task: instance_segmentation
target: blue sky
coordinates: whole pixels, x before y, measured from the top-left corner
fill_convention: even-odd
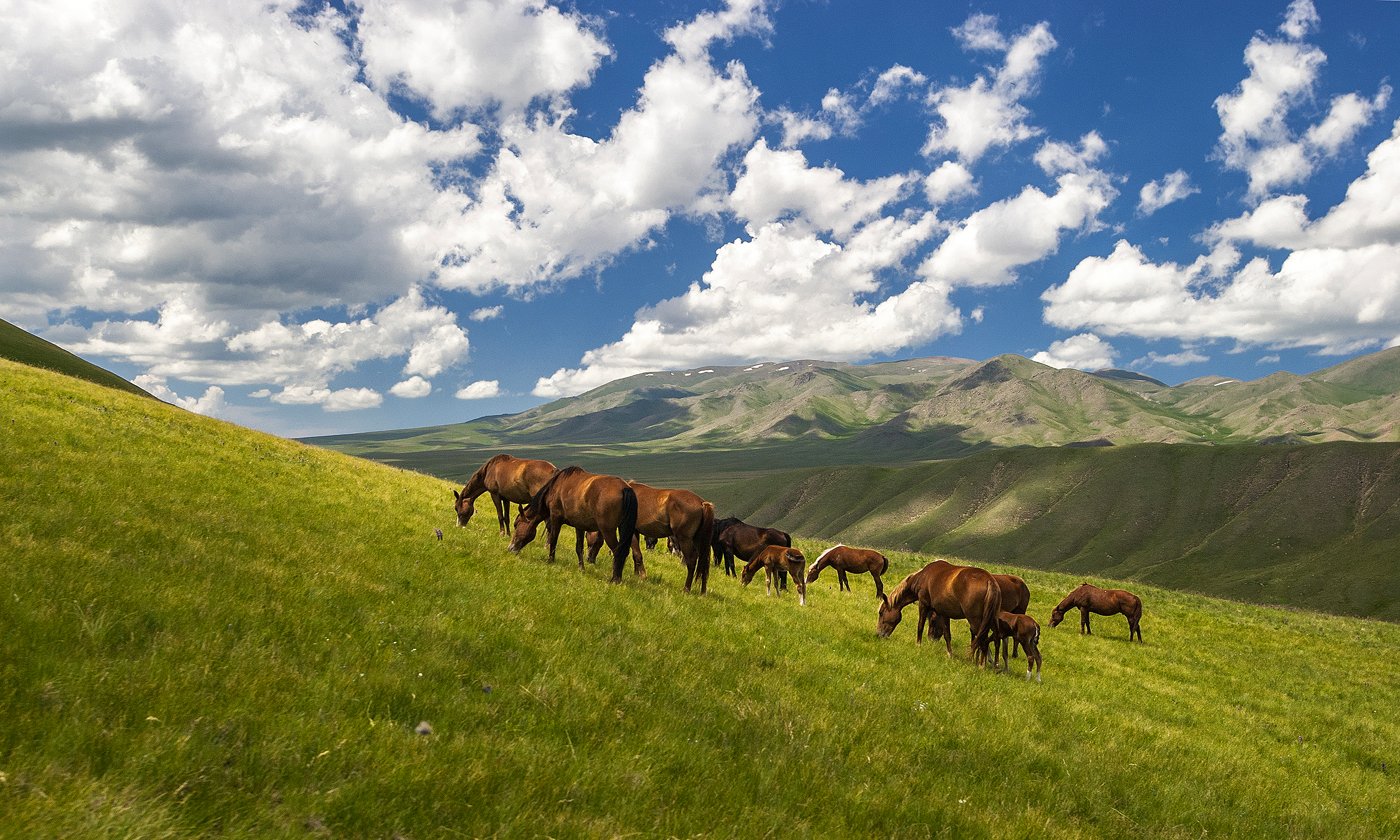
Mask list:
[[[800,358],[853,361],[1019,353],[1063,368],[1129,367],[1173,383],[1211,372],[1250,380],[1281,369],[1305,373],[1400,341],[1400,106],[1390,90],[1400,65],[1400,2],[1082,3],[768,2],[547,3],[537,0],[226,4],[117,0],[99,4],[24,2],[0,10],[0,61],[13,70],[0,97],[0,314],[189,408],[288,436],[432,425],[515,411],[641,371]]]

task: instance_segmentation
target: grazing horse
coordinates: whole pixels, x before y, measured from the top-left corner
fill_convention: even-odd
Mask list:
[[[875,583],[877,598],[884,593],[881,575],[888,570],[888,559],[876,550],[849,547],[842,543],[825,550],[807,570],[805,582],[809,584],[817,580],[821,570],[828,567],[835,569],[838,577],[838,591],[850,591],[847,573],[870,573]]]
[[[1028,615],[1003,610],[998,614],[993,642],[995,653],[993,661],[994,668],[1001,662],[1001,667],[1009,668],[1009,658],[1007,654],[1007,640],[1012,639],[1025,649],[1027,657],[1027,668],[1026,679],[1031,679],[1033,669],[1036,681],[1040,683],[1040,672],[1042,659],[1038,646],[1040,635],[1040,628],[1038,623]]]
[[[881,594],[877,623],[877,634],[888,638],[900,621],[904,607],[917,601],[920,608],[919,642],[921,642],[924,622],[930,616],[952,619],[967,619],[971,628],[972,636],[970,654],[974,661],[985,664],[997,614],[1001,611],[1001,591],[990,573],[978,567],[960,566],[937,559],[906,577],[888,594]],[[948,652],[951,657],[951,643],[949,639]]]
[[[1001,592],[1003,611],[1024,615],[1029,605],[1030,593],[1027,585],[1021,577],[1014,575],[992,573],[992,577],[996,582]],[[944,637],[951,652],[951,633],[948,619],[931,614],[930,637],[933,641]],[[1015,657],[1020,646],[1019,640],[1013,640],[1011,656]],[[926,616],[921,612],[920,621],[920,632]]]
[[[787,533],[776,529],[753,526],[731,517],[715,521],[711,541],[715,564],[719,565],[723,561],[725,573],[731,576],[735,575],[735,557],[748,563],[759,550],[769,545],[792,547],[791,536]],[[786,574],[784,570],[784,589]]]
[[[805,557],[800,550],[784,546],[769,545],[756,552],[742,570],[741,582],[747,587],[759,568],[765,569],[766,592],[771,595],[777,575],[785,570],[796,583],[800,604],[805,606],[806,583],[803,574],[806,563]]]
[[[698,573],[702,595],[707,591],[711,545],[710,538],[714,525],[714,506],[689,490],[658,488],[630,480],[627,484],[636,492],[638,507],[636,534],[646,539],[651,549],[661,537],[669,538],[673,549],[679,553],[687,568],[685,591],[689,592]],[[640,547],[635,536],[631,548],[637,575],[645,575]],[[599,546],[590,536],[588,561],[592,562],[596,556]]]
[[[1143,611],[1140,597],[1124,590],[1101,589],[1084,582],[1062,600],[1052,611],[1050,626],[1055,627],[1062,621],[1065,613],[1072,608],[1079,608],[1081,617],[1081,634],[1092,634],[1089,617],[1091,613],[1102,615],[1123,614],[1128,621],[1130,642],[1135,636],[1140,643],[1142,639],[1139,623]]]
[[[549,461],[517,458],[508,454],[499,454],[491,458],[470,477],[461,492],[453,491],[459,527],[466,527],[474,512],[474,504],[477,497],[489,492],[497,514],[500,534],[507,534],[510,526],[510,502],[524,506],[557,470]]]
[[[559,531],[566,524],[575,527],[579,567],[583,569],[582,546],[584,535],[589,530],[599,531],[614,554],[612,582],[620,582],[627,552],[635,536],[638,511],[637,493],[624,481],[614,476],[588,473],[575,465],[557,471],[520,512],[516,519],[509,550],[516,554],[535,537],[540,523],[547,521],[547,537],[550,562],[554,562]]]

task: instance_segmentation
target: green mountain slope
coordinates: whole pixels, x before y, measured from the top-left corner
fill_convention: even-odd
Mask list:
[[[1001,837],[1394,836],[1400,828],[1400,794],[1391,782],[1400,673],[1375,653],[1400,646],[1400,625],[1248,607],[1134,584],[1145,601],[1144,644],[1128,644],[1121,621],[1096,620],[1094,636],[1080,637],[1069,624],[1044,632],[1044,684],[978,670],[959,655],[914,646],[912,626],[877,640],[868,580],[855,578],[855,593],[838,594],[832,579],[813,583],[809,608],[718,578],[707,597],[682,595],[675,561],[654,554],[649,578],[609,586],[602,571],[546,562],[538,545],[512,557],[484,516],[454,529],[447,483],[263,435],[67,377],[0,360],[0,494],[0,821],[0,837],[535,836],[901,836],[935,833]],[[1080,578],[1031,570],[1032,610],[1043,622],[1048,605]],[[890,582],[925,560],[894,553]],[[823,545],[799,539],[809,556]]]
[[[1247,600],[1400,620],[1400,445],[1336,443],[1305,447],[1139,445],[1095,450],[1068,448],[1007,450],[907,468],[849,467],[767,475],[713,488],[710,496],[734,515],[814,536],[971,558],[979,561],[1132,578],[1170,587]]]
[[[150,396],[147,392],[130,382],[0,318],[0,357],[29,365],[47,369],[138,395]]]
[[[1250,383],[1209,376],[1173,387],[1132,372],[1055,369],[1012,354],[980,362],[948,358],[919,359],[865,366],[811,361],[640,374],[515,415],[422,429],[312,439],[318,444],[390,462],[408,463],[446,475],[414,458],[414,454],[462,447],[543,449],[628,455],[706,451],[720,457],[739,448],[764,450],[758,460],[770,468],[861,463],[897,464],[966,455],[989,448],[1096,444],[1375,441],[1400,442],[1400,348],[1392,348],[1303,377],[1281,372]]]

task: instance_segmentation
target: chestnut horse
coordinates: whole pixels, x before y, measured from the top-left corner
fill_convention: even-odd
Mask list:
[[[492,457],[470,477],[461,492],[453,491],[459,527],[466,527],[474,512],[475,499],[484,493],[490,493],[497,514],[500,534],[507,534],[510,526],[510,502],[524,506],[556,471],[556,467],[548,461],[517,458],[503,453]]]
[[[970,654],[974,661],[985,664],[997,614],[1001,611],[1001,591],[992,575],[981,568],[955,565],[943,560],[936,560],[906,577],[888,595],[881,593],[877,624],[877,634],[888,638],[900,621],[904,607],[917,601],[920,608],[919,641],[921,642],[924,623],[930,615],[947,619],[967,619],[972,631]]]
[[[1021,577],[1014,575],[992,573],[992,577],[996,582],[1001,592],[1003,611],[1023,615],[1028,608],[1030,596],[1028,586]],[[931,615],[930,636],[932,641],[943,637],[951,655],[951,633],[948,619],[936,615]],[[1011,656],[1015,657],[1020,646],[1019,640],[1013,639]],[[920,636],[925,616],[921,612],[920,623]]]
[[[636,494],[638,507],[636,534],[647,539],[649,549],[662,537],[670,538],[672,549],[678,551],[687,568],[685,591],[689,592],[698,573],[702,595],[707,591],[710,557],[710,538],[714,525],[714,506],[689,490],[657,488],[636,481],[627,481]],[[645,571],[638,540],[634,537],[631,548],[637,575],[645,576]],[[601,544],[590,535],[588,560],[593,563]]]
[[[1007,655],[1007,640],[1011,639],[1023,646],[1027,655],[1027,665],[1026,680],[1031,679],[1033,669],[1036,681],[1040,683],[1040,672],[1042,659],[1038,646],[1040,635],[1040,626],[1031,616],[1002,610],[998,615],[993,643],[996,651],[993,662],[994,669],[999,661],[1003,667],[1009,668],[1009,659]]]
[[[579,556],[579,568],[583,569],[582,546],[584,535],[589,530],[599,531],[614,554],[612,582],[620,582],[625,558],[635,536],[638,511],[637,493],[624,481],[614,476],[588,473],[575,465],[555,472],[517,516],[509,550],[516,554],[535,537],[540,523],[547,522],[549,561],[554,562],[559,531],[566,524],[574,527],[577,535],[576,546]]]
[[[824,551],[806,572],[805,582],[809,584],[817,580],[821,570],[828,567],[835,569],[838,577],[838,591],[850,591],[847,573],[870,573],[875,583],[877,598],[884,593],[881,576],[888,568],[888,559],[876,550],[849,547],[843,544],[839,544]]]
[[[800,550],[784,546],[769,545],[756,552],[742,570],[741,582],[747,587],[759,568],[765,569],[766,592],[771,594],[779,572],[786,572],[796,583],[800,605],[805,606],[806,584],[803,573],[806,564],[805,557]]]
[[[1140,597],[1124,590],[1101,589],[1084,582],[1064,598],[1052,611],[1050,624],[1052,628],[1059,624],[1068,610],[1078,607],[1081,617],[1081,634],[1092,634],[1089,617],[1091,613],[1101,615],[1123,614],[1128,621],[1130,642],[1135,636],[1140,643],[1142,639],[1139,623],[1143,611]]]
[[[735,558],[748,562],[759,550],[769,545],[791,547],[791,536],[787,533],[776,529],[753,526],[731,517],[715,521],[711,543],[716,566],[723,561],[725,572],[732,577],[735,573]],[[783,574],[785,588],[786,570]]]

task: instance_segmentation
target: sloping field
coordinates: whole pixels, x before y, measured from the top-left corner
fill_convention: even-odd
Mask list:
[[[487,516],[453,528],[448,483],[262,435],[44,371],[0,361],[0,764],[0,835],[15,837],[335,836],[340,837],[576,836],[1149,837],[1251,836],[1376,838],[1400,833],[1396,769],[1398,671],[1385,653],[1400,648],[1400,626],[1247,606],[1142,586],[1145,644],[1128,644],[1122,619],[1097,619],[1091,638],[1067,624],[1045,632],[1043,684],[973,668],[960,625],[955,659],[913,641],[913,612],[891,639],[876,639],[870,582],[858,576],[845,596],[827,576],[813,585],[808,608],[719,577],[706,597],[682,595],[676,561],[653,554],[649,578],[611,586],[600,569],[546,563],[540,546],[509,556]],[[1080,578],[1029,571],[1036,617]],[[925,560],[896,554],[889,584]],[[810,557],[823,546],[799,539]]]
[[[978,561],[1127,578],[1224,597],[1400,621],[1400,444],[1336,443],[1303,447],[1146,445],[1092,449],[1014,449],[904,468],[851,467],[763,476],[711,490],[737,516],[806,534],[926,552],[944,552]]]

